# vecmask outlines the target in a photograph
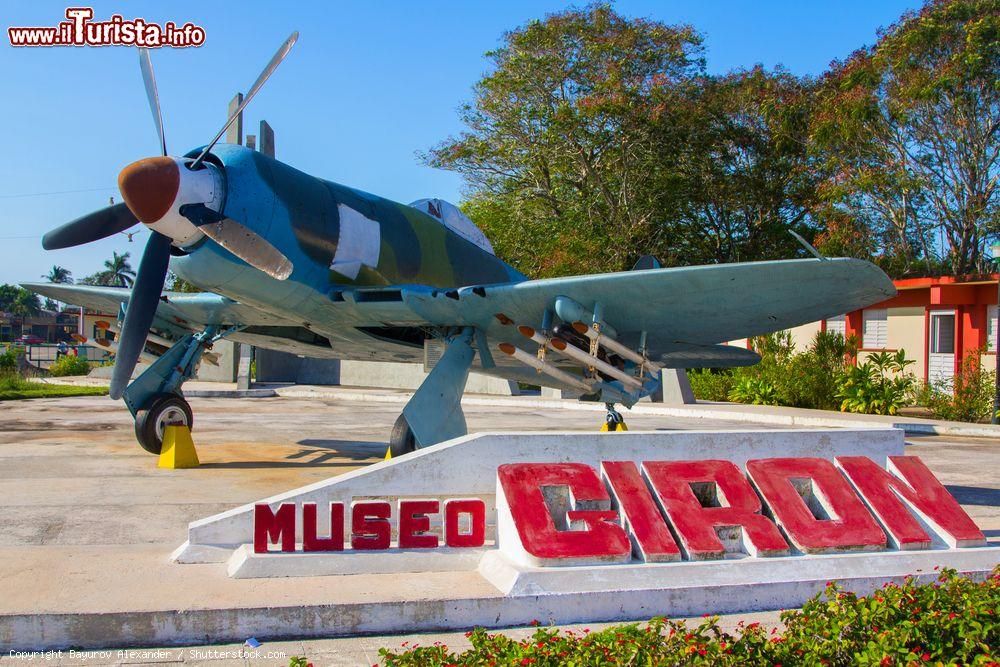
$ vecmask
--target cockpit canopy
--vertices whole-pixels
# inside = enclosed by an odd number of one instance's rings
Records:
[[[462,237],[490,253],[496,255],[493,246],[483,232],[455,205],[443,200],[435,198],[426,198],[413,201],[408,205],[440,221],[444,225]]]

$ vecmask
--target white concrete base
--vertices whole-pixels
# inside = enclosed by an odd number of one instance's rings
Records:
[[[597,467],[602,460],[664,460],[727,459],[740,467],[753,458],[816,456],[831,459],[835,456],[866,456],[884,466],[887,456],[904,454],[903,432],[895,429],[860,429],[782,430],[625,432],[621,433],[481,433],[463,437],[259,501],[276,507],[280,502],[349,503],[355,498],[377,496],[384,499],[437,497],[442,498],[479,497],[487,503],[487,541],[494,538],[496,471],[500,464],[518,462],[578,462]],[[233,550],[252,540],[253,502],[189,524],[187,545],[177,553],[177,562],[199,562],[199,549],[206,546]],[[432,531],[440,527],[432,523]]]
[[[804,585],[811,589],[830,580],[836,580],[849,587],[874,588],[893,578],[934,572],[934,566],[948,566],[963,572],[987,574],[1000,562],[1000,547],[898,551],[763,558],[748,557],[709,561],[685,561],[665,563],[642,563],[596,566],[533,568],[513,563],[496,549],[485,554],[478,571],[506,595],[560,595],[576,593],[641,595],[650,591],[670,590],[677,594],[686,589],[690,596],[704,590],[704,606],[714,605],[712,597],[724,590],[726,600],[741,608],[749,608],[764,604],[777,608],[803,602],[789,601],[788,594]]]
[[[612,582],[594,581],[590,589],[576,592],[548,592],[525,585],[521,594],[467,596],[460,590],[418,599],[400,600],[376,591],[365,601],[316,605],[180,609],[82,614],[35,613],[0,616],[0,650],[42,650],[74,647],[82,649],[241,642],[251,635],[266,642],[285,639],[404,633],[524,626],[536,620],[544,624],[647,620],[653,616],[679,617],[795,608],[824,589],[827,580],[834,577],[848,590],[864,595],[886,583],[902,583],[908,573],[924,584],[936,579],[935,565],[953,567],[980,580],[1000,561],[1000,547],[948,551],[902,552],[866,571],[871,564],[862,553],[851,576],[826,577],[822,565],[802,569],[787,581],[773,580],[750,587],[739,579],[740,562],[707,580],[699,580],[697,569],[686,573],[676,585],[656,589],[647,581],[636,590],[623,590]],[[647,566],[636,566],[638,573],[625,575],[641,582]],[[566,588],[564,582],[552,581],[545,584],[557,590]],[[329,584],[335,592],[336,578]]]
[[[233,553],[228,562],[227,571],[231,578],[247,578],[317,576],[363,574],[374,571],[385,574],[475,571],[487,550],[480,548],[394,549],[377,552],[358,552],[350,550],[334,553],[255,553],[250,545],[243,545]]]

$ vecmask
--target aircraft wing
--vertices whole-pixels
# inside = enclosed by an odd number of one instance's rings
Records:
[[[201,330],[207,325],[230,326],[235,325],[254,326],[279,326],[293,324],[291,322],[222,296],[210,293],[187,293],[165,292],[161,297],[156,313],[156,320],[189,331]],[[128,288],[44,283],[24,283],[23,288],[58,301],[84,307],[93,311],[117,317],[120,307],[128,302],[131,292]]]
[[[657,269],[539,280],[445,291],[404,290],[402,299],[411,310],[433,324],[474,325],[486,333],[492,345],[501,342],[522,343],[526,341],[513,327],[505,326],[496,315],[504,315],[515,323],[539,328],[544,312],[558,296],[567,296],[591,311],[598,302],[603,310],[603,319],[618,330],[620,342],[635,348],[641,331],[646,331],[650,356],[672,367],[746,365],[755,361],[739,348],[718,349],[720,343],[794,327],[856,310],[896,295],[892,281],[875,265],[855,258],[793,260]]]

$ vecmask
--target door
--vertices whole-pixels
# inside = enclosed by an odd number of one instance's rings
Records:
[[[951,389],[954,374],[955,362],[955,334],[956,316],[954,311],[931,311],[929,318],[928,347],[928,382],[932,385]]]

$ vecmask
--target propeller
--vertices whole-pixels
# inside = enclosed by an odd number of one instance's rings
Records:
[[[277,280],[286,280],[293,270],[293,265],[284,255],[265,239],[240,223],[200,204],[191,204],[181,207],[180,212],[209,237],[231,253]]]
[[[191,165],[191,169],[197,168],[226,131],[239,116],[252,99],[286,56],[298,39],[299,33],[295,30],[279,48],[267,65],[258,77],[243,100],[229,117],[224,125],[198,156]]]
[[[165,138],[163,119],[159,102],[158,93],[155,79],[148,49],[140,48],[139,53],[140,67],[145,87],[147,98],[161,144],[161,156],[168,156]]]
[[[161,156],[144,159],[127,166],[119,173],[119,188],[125,201],[94,212],[58,227],[43,236],[43,247],[48,250],[70,247],[107,237],[143,222],[152,232],[143,253],[121,327],[109,394],[114,399],[121,398],[130,382],[132,373],[144,349],[166,279],[172,244],[194,243],[200,236],[199,231],[247,263],[279,280],[287,279],[293,270],[292,263],[273,245],[245,225],[206,206],[204,198],[224,187],[224,168],[197,169],[228,128],[238,117],[287,55],[299,36],[295,31],[284,42],[255,81],[248,94],[223,127],[192,163],[168,156],[163,119],[152,63],[147,49],[139,49],[139,61],[147,99],[159,140]]]
[[[110,396],[114,399],[121,398],[130,381],[132,373],[144,348],[163,288],[167,273],[170,255],[171,239],[153,230],[145,247],[120,331],[120,337],[109,389]]]
[[[140,222],[124,202],[103,208],[64,224],[50,231],[42,237],[42,247],[47,250],[61,249],[80,245],[108,237],[126,230]]]

